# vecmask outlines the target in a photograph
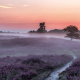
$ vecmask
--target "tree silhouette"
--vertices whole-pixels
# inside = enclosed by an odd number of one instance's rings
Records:
[[[42,23],[41,22],[39,26],[41,27],[36,31],[39,33],[43,33],[47,32],[45,29],[46,25],[45,27],[45,22]]]
[[[70,37],[71,39],[74,38],[79,38],[80,37],[78,33],[77,32],[79,31],[77,27],[72,25],[68,26],[62,30],[69,32],[67,33],[67,37]]]

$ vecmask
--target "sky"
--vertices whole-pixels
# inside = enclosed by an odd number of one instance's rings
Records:
[[[45,25],[47,30],[56,29],[62,29],[70,25],[74,25],[78,27],[79,31],[80,29],[80,0],[0,0],[0,29],[19,29],[23,30],[21,29],[28,30],[34,30],[32,29],[37,30],[39,27],[39,23],[44,22],[45,22]]]

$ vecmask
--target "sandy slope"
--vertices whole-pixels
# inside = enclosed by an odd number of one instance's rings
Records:
[[[18,36],[18,38],[14,36],[13,37],[11,36],[3,36],[1,37],[0,35],[0,57],[9,56],[23,56],[31,54],[74,54],[78,56],[80,55],[80,43],[75,41],[61,39],[55,38],[19,38]]]

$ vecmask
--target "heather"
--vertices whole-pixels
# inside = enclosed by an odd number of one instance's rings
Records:
[[[0,80],[30,80],[39,75],[40,74],[41,74],[48,70],[53,70],[51,71],[55,70],[55,69],[60,67],[71,61],[73,59],[72,56],[66,55],[27,55],[29,56],[21,57],[9,57],[9,56],[2,58],[0,58]]]
[[[67,71],[62,72],[60,75],[59,80],[80,80],[80,58],[77,58],[70,67],[65,70]]]

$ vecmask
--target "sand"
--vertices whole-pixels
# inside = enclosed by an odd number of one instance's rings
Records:
[[[60,54],[58,55],[64,54],[68,54],[73,55],[73,54],[77,56],[80,56],[80,42],[68,40],[66,40],[58,38],[24,38],[16,36],[17,37],[13,36],[0,36],[0,57],[13,56],[26,56],[30,54],[38,54],[36,55],[41,54],[41,55],[45,54],[49,54],[47,55],[52,54]]]

